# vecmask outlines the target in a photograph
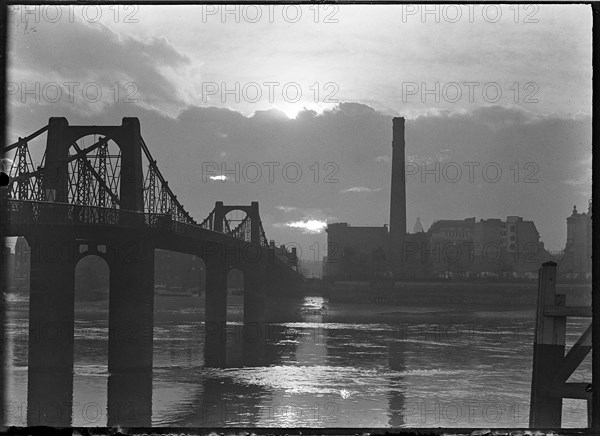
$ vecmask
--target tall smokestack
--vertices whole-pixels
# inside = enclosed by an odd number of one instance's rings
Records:
[[[396,116],[393,120],[392,162],[391,192],[390,213],[390,239],[394,245],[401,243],[406,233],[406,199],[405,176],[405,118]]]

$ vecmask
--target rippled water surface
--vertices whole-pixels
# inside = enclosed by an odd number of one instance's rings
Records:
[[[534,307],[443,307],[334,304],[319,296],[273,303],[269,310],[272,321],[266,328],[265,367],[243,367],[241,324],[241,297],[229,297],[227,369],[204,368],[203,337],[204,303],[201,297],[155,297],[153,426],[169,426],[416,427],[526,427],[528,423],[534,316]],[[108,326],[108,302],[77,302],[76,307],[73,426],[106,426]],[[8,294],[9,401],[9,425],[26,425],[28,299],[24,295]],[[585,402],[571,400],[564,403],[563,426],[583,428],[586,424]],[[590,320],[574,319],[568,326],[570,344],[574,342]],[[590,381],[591,368],[589,356],[570,381]]]

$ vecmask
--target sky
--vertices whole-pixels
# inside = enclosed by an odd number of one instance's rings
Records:
[[[548,250],[562,250],[566,241],[566,220],[575,205],[584,212],[591,197],[591,8],[587,5],[439,5],[185,6],[12,6],[10,10],[8,92],[9,144],[45,125],[51,116],[66,116],[70,124],[120,125],[123,117],[139,117],[143,136],[172,190],[192,215],[200,222],[219,200],[231,205],[258,201],[267,237],[299,248],[302,260],[319,260],[326,252],[326,222],[346,222],[358,226],[381,226],[389,222],[390,172],[392,117],[406,117],[407,221],[410,232],[419,216],[426,230],[435,219],[491,218],[518,215],[534,221]]]

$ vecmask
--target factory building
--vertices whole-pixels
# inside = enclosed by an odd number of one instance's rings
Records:
[[[397,280],[408,280],[451,277],[512,279],[531,278],[535,276],[539,265],[551,258],[544,248],[534,223],[517,216],[508,216],[505,221],[495,218],[477,221],[475,217],[459,220],[436,220],[426,233],[419,219],[413,234],[407,233],[406,212],[405,151],[405,118],[393,118],[392,161],[390,210],[390,226],[370,227],[354,227],[346,223],[332,223],[327,226],[328,254],[324,261],[324,277],[334,280],[366,280],[382,277],[392,277]],[[569,219],[570,237],[568,244],[574,265],[584,265],[590,239],[585,239],[587,227],[591,233],[591,224],[584,224],[586,214],[575,214]]]
[[[328,243],[328,253],[326,261],[324,274],[326,277],[341,278],[348,280],[367,280],[383,272],[386,267],[389,235],[387,226],[375,227],[352,227],[345,223],[332,223],[326,228]]]

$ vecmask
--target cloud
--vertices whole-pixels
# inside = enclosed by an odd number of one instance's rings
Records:
[[[252,116],[251,119],[258,121],[265,122],[274,122],[285,121],[290,119],[286,114],[286,113],[281,110],[277,108],[272,108],[267,110],[256,110]]]
[[[215,176],[209,176],[210,179],[214,181],[225,181],[229,178],[227,176],[223,175],[219,175]]]
[[[384,156],[377,156],[375,159],[376,162],[383,162],[387,163],[391,162],[391,157],[386,155]]]
[[[285,206],[280,205],[275,207],[276,209],[281,210],[286,213],[287,213],[298,210],[299,209],[295,207]]]
[[[422,164],[426,165],[438,162],[444,162],[450,158],[450,149],[442,149],[444,150],[436,151],[433,156],[423,157],[416,155],[410,155],[406,156],[406,162],[418,164]]]
[[[287,214],[290,213],[297,216],[302,216],[298,219],[293,219],[286,222],[281,222],[273,224],[273,227],[280,229],[287,229],[294,228],[301,229],[303,234],[320,234],[327,226],[327,222],[335,218],[336,217],[326,215],[321,209],[312,209],[284,206],[275,206],[275,208],[282,211]]]
[[[327,222],[318,220],[307,220],[305,221],[297,221],[286,223],[287,227],[293,228],[297,228],[301,229],[304,233],[317,234],[322,232],[327,226]]]
[[[569,186],[578,187],[582,187],[591,188],[592,172],[591,168],[588,168],[585,172],[578,177],[573,177],[568,179],[563,182]],[[587,190],[588,194],[591,195],[591,190]]]
[[[373,192],[377,192],[381,190],[381,188],[372,189],[367,187],[357,186],[359,187],[353,187],[341,190],[340,192],[345,193],[354,193]]]
[[[176,48],[163,36],[150,37],[142,40],[131,36],[121,36],[99,22],[91,24],[76,18],[72,22],[55,24],[42,20],[36,24],[36,33],[13,38],[9,51],[10,69],[22,71],[25,77],[17,77],[30,82],[39,81],[43,84],[56,82],[63,86],[63,91],[67,96],[70,87],[74,92],[69,96],[75,104],[97,113],[100,105],[83,104],[82,97],[84,86],[88,85],[89,94],[95,99],[96,88],[101,90],[104,105],[120,101],[126,101],[149,108],[178,110],[185,106],[180,93],[177,78],[177,68],[190,65],[190,59]],[[73,82],[79,84],[64,86],[64,82]],[[63,16],[68,16],[66,6],[63,10]],[[9,81],[18,78],[13,76]],[[48,46],[49,39],[53,43]]]

